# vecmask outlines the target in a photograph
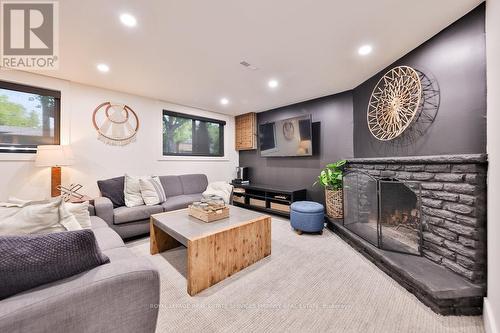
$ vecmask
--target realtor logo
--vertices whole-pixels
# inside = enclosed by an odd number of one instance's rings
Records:
[[[1,16],[2,20],[1,29],[1,59],[0,66],[13,69],[44,69],[53,70],[58,68],[58,3],[55,1],[31,2],[27,1],[1,1]]]

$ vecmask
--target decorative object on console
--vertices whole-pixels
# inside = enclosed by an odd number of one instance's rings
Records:
[[[321,172],[316,181],[313,185],[320,184],[325,188],[325,197],[327,216],[334,218],[343,218],[343,212],[342,188],[343,180],[343,170],[347,160],[340,160],[338,161],[327,165]]]
[[[411,125],[421,106],[422,96],[422,86],[420,77],[416,70],[408,66],[398,66],[388,71],[378,82],[373,91],[368,105],[367,116],[368,127],[372,135],[377,139],[383,141],[388,141],[394,139],[399,136]]]
[[[69,146],[57,145],[39,145],[37,148],[36,158],[35,161],[35,165],[39,167],[51,167],[51,196],[54,197],[61,195],[60,184],[61,186],[61,166],[67,166],[73,164],[73,156],[71,150]]]
[[[249,168],[247,167],[242,167],[238,166],[237,168],[236,166],[236,177],[233,181],[233,183],[242,184],[249,184]]]
[[[137,132],[139,128],[139,119],[136,113],[127,105],[108,102],[105,102],[101,104],[94,110],[92,118],[93,125],[98,133],[98,139],[107,144],[114,145],[123,146],[135,141]]]

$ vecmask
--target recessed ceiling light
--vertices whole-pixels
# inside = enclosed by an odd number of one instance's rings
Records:
[[[362,45],[358,50],[358,54],[363,56],[366,55],[370,54],[372,51],[372,46],[370,45]]]
[[[101,72],[106,73],[104,72],[109,72],[110,69],[108,65],[102,63],[97,65],[97,69]]]
[[[137,25],[137,21],[135,17],[130,14],[126,13],[120,15],[120,21],[126,26],[130,27],[134,27]]]
[[[279,82],[277,80],[273,79],[272,79],[268,81],[268,86],[271,88],[277,88],[279,84]]]
[[[226,98],[221,98],[220,102],[222,105],[226,105],[229,104],[229,100]]]

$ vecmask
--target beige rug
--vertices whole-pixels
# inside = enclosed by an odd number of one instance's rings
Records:
[[[446,317],[437,315],[334,234],[327,230],[321,235],[297,235],[290,228],[288,220],[273,217],[272,232],[272,255],[193,297],[186,293],[186,249],[181,247],[153,256],[149,255],[149,239],[142,239],[126,244],[137,254],[149,258],[159,268],[161,279],[161,301],[157,328],[157,332],[396,332],[484,332],[482,317]]]

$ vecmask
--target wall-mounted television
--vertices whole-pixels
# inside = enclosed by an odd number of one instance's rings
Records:
[[[300,116],[276,121],[259,124],[259,146],[261,156],[266,157],[306,156],[312,156],[312,126],[311,115]]]

